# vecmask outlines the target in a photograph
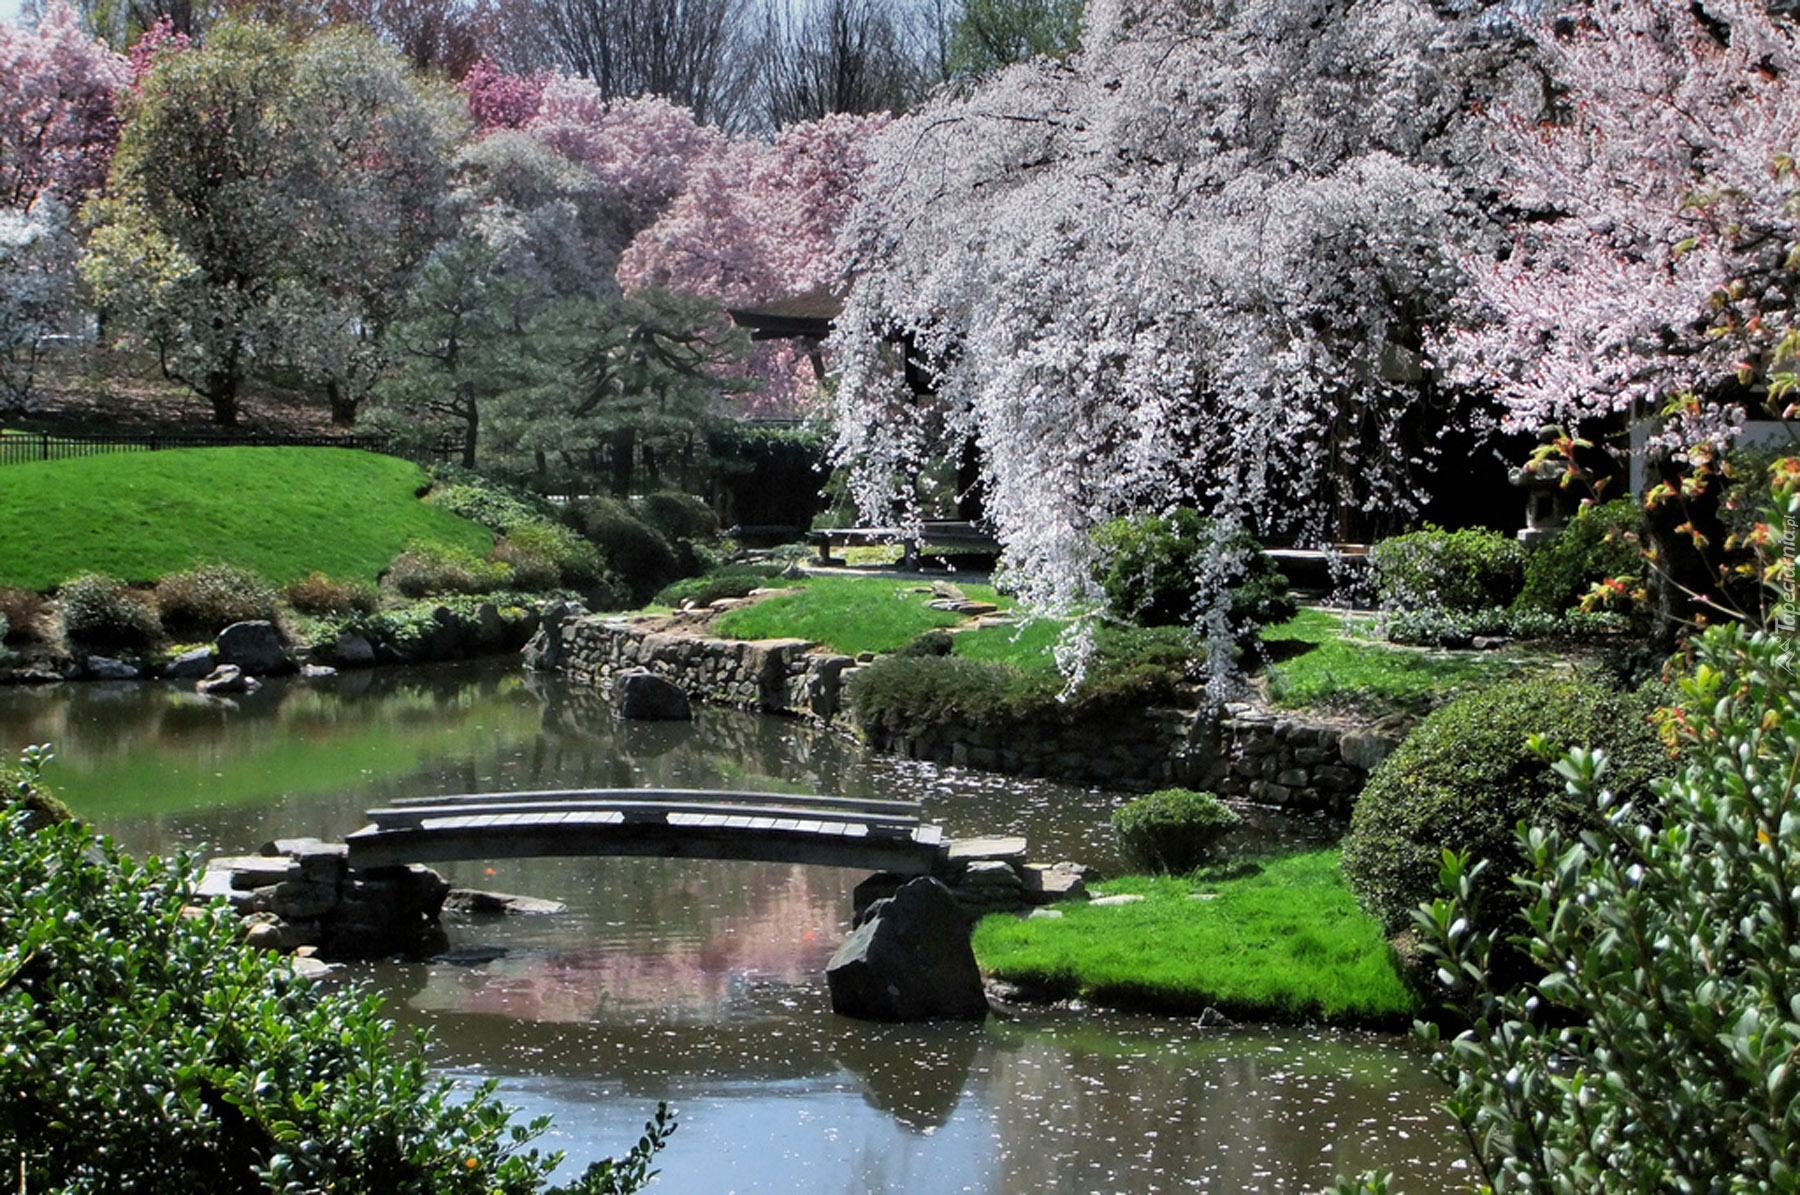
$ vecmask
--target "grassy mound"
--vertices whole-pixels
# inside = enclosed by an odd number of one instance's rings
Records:
[[[0,508],[25,516],[0,522],[0,585],[45,590],[81,573],[96,572],[141,582],[214,561],[245,567],[279,584],[317,571],[336,578],[373,578],[413,540],[438,543],[486,554],[494,538],[488,530],[417,499],[427,477],[417,466],[399,459],[350,450],[319,448],[218,448],[112,455],[0,467]]]
[[[1099,886],[1104,894],[1143,894],[1143,901],[1115,906],[1062,904],[1063,918],[1023,920],[1010,916],[989,916],[978,925],[973,943],[980,965],[1002,979],[1036,988],[1056,998],[1077,996],[1106,1005],[1188,1016],[1211,1006],[1245,1019],[1387,1025],[1406,1024],[1415,1010],[1415,997],[1401,976],[1378,922],[1359,911],[1340,874],[1338,851],[1328,850],[1270,860],[1250,875],[1216,880],[1130,877]]]

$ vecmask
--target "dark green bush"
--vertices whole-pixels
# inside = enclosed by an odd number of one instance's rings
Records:
[[[1508,610],[1491,608],[1467,612],[1439,610],[1399,610],[1386,616],[1383,624],[1385,637],[1396,643],[1466,649],[1475,636],[1500,636],[1522,640],[1569,636],[1580,637],[1617,633],[1627,628],[1627,619],[1620,614],[1604,611],[1587,612],[1572,610],[1558,614],[1518,607]]]
[[[1423,530],[1380,541],[1368,553],[1373,579],[1382,605],[1391,610],[1442,610],[1464,614],[1511,605],[1523,584],[1524,550],[1515,538],[1477,527],[1453,532],[1428,524]]]
[[[1371,776],[1358,801],[1343,852],[1343,873],[1362,906],[1394,933],[1411,925],[1413,910],[1436,894],[1438,873],[1445,849],[1491,860],[1485,906],[1491,929],[1518,907],[1507,892],[1507,878],[1520,864],[1514,830],[1521,820],[1574,833],[1593,824],[1594,810],[1569,800],[1562,781],[1527,743],[1534,734],[1562,748],[1603,747],[1613,761],[1608,782],[1621,799],[1649,801],[1649,781],[1672,773],[1673,766],[1648,720],[1654,708],[1649,699],[1588,682],[1534,679],[1509,682],[1456,699],[1428,716]]]
[[[682,561],[675,548],[662,533],[642,519],[627,502],[608,497],[596,497],[583,503],[577,513],[585,536],[599,547],[618,580],[637,602],[642,602],[683,574]]]
[[[673,542],[684,540],[698,542],[716,538],[720,532],[716,515],[704,501],[692,496],[671,491],[660,491],[641,497],[634,505],[643,520]]]
[[[373,612],[379,604],[379,593],[375,587],[362,580],[337,581],[316,570],[303,579],[283,587],[282,596],[296,611],[308,615],[341,615],[356,612]]]
[[[705,606],[722,599],[745,597],[753,591],[779,582],[782,571],[781,567],[770,565],[733,564],[698,577],[686,578],[672,583],[656,593],[652,600],[654,604],[678,607],[685,601],[697,606]]]
[[[1523,586],[1513,608],[1557,615],[1579,606],[1597,582],[1621,576],[1639,577],[1644,570],[1638,531],[1642,520],[1641,510],[1634,500],[1623,499],[1584,509],[1555,538],[1529,552],[1525,562]]]
[[[1208,592],[1201,578],[1217,573],[1228,579],[1230,596],[1228,618],[1233,636],[1240,644],[1253,641],[1263,626],[1292,619],[1297,607],[1288,592],[1287,581],[1251,535],[1239,528],[1215,547],[1213,525],[1190,508],[1181,508],[1167,516],[1143,516],[1114,520],[1097,529],[1093,536],[1102,556],[1098,579],[1114,616],[1142,626],[1169,626],[1192,622]],[[1208,563],[1216,549],[1223,553],[1220,563]]]
[[[926,631],[896,650],[893,654],[904,657],[935,656],[948,656],[954,651],[955,637],[949,632],[940,628]]]
[[[1026,723],[1067,725],[1144,708],[1173,698],[1178,691],[1179,675],[1157,665],[1097,666],[1074,693],[1064,697],[1061,677],[1052,670],[1026,671],[999,661],[971,659],[956,655],[907,655],[893,652],[854,673],[847,698],[855,718],[867,730],[913,735],[941,725],[1004,726]]]
[[[512,570],[504,563],[483,559],[467,549],[449,545],[414,542],[392,562],[382,576],[383,582],[401,595],[412,598],[436,595],[488,593],[509,587],[513,582]]]
[[[132,861],[80,821],[27,827],[22,805],[0,814],[0,1042],[0,1167],[22,1191],[216,1193],[330,1191],[353,1195],[522,1195],[541,1190],[558,1158],[527,1148],[548,1123],[516,1124],[489,1084],[468,1094],[431,1075],[420,1042],[398,1039],[375,999],[352,987],[321,986],[297,977],[284,957],[250,947],[224,901],[193,910],[196,869],[190,859]],[[643,1152],[608,1170],[639,1175],[668,1133],[664,1120]],[[592,1171],[579,1190],[631,1189]]]
[[[140,648],[150,646],[162,638],[162,626],[151,596],[132,589],[122,582],[100,574],[87,574],[68,581],[57,590],[57,602],[65,632],[71,639],[89,646],[108,648]]]
[[[1122,851],[1132,866],[1160,873],[1187,874],[1212,857],[1223,837],[1243,820],[1212,793],[1172,787],[1130,801],[1113,812],[1111,822]]]
[[[156,584],[156,601],[165,630],[179,637],[202,637],[211,635],[236,622],[274,619],[278,597],[275,587],[254,572],[226,564],[212,564],[167,575]]]

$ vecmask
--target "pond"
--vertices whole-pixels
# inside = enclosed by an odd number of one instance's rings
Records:
[[[659,1099],[675,1105],[681,1126],[661,1161],[660,1189],[699,1192],[1311,1191],[1365,1168],[1396,1171],[1403,1189],[1444,1189],[1461,1156],[1422,1058],[1405,1041],[1373,1035],[1299,1029],[1201,1029],[1190,1020],[1129,1017],[1071,1008],[1020,1010],[979,1025],[873,1026],[832,1015],[822,971],[848,927],[855,872],[789,865],[638,859],[474,860],[440,867],[456,884],[563,900],[567,913],[504,919],[447,916],[454,961],[343,968],[383,992],[397,1021],[429,1030],[433,1064],[460,1082],[496,1078],[508,1103],[556,1120],[548,1145],[569,1151],[568,1171],[628,1146]],[[400,796],[553,787],[732,788],[917,799],[951,834],[1022,833],[1038,857],[1116,866],[1105,818],[1119,795],[868,756],[848,738],[778,719],[707,709],[691,724],[616,723],[593,691],[522,674],[511,659],[348,674],[327,682],[274,681],[260,693],[222,704],[153,683],[0,689],[0,751],[52,741],[58,794],[134,852],[252,852],[274,836],[338,837],[362,824],[362,811]]]

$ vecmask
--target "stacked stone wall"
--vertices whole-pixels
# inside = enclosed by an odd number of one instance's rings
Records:
[[[944,723],[910,734],[868,729],[867,738],[876,750],[943,765],[1143,790],[1172,784],[1209,790],[1222,797],[1308,812],[1347,813],[1371,770],[1403,736],[1403,726],[1372,726],[1233,703],[1215,715],[1180,709],[1152,709],[1070,723],[1060,719],[989,726]],[[787,713],[823,721],[848,720],[843,691],[856,662],[847,656],[822,652],[803,640],[744,641],[697,638],[653,631],[623,620],[586,617],[546,623],[556,642],[536,641],[527,656],[561,668],[570,676],[604,686],[620,673],[644,668],[666,677],[697,700],[769,713]]]

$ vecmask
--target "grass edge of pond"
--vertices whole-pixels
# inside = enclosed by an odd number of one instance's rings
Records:
[[[1322,1023],[1376,1029],[1405,1029],[1423,1006],[1381,928],[1357,907],[1341,876],[1336,847],[1261,860],[1254,874],[1229,878],[1129,876],[1096,886],[1101,894],[1139,894],[1143,901],[1109,907],[1069,901],[1057,907],[1063,917],[1027,919],[1003,913],[984,918],[974,932],[974,949],[983,971],[1041,1001],[1078,999],[1120,1011],[1191,1017],[1212,1008],[1233,1019],[1273,1023]]]

